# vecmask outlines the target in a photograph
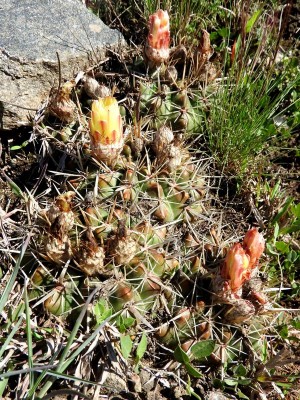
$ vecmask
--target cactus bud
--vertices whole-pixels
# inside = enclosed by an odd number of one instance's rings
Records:
[[[73,89],[75,85],[75,81],[68,81],[62,85],[58,90],[54,89],[50,94],[49,107],[49,113],[54,116],[58,118],[63,122],[68,123],[72,123],[76,119],[77,113],[77,107],[70,97]]]
[[[175,323],[178,328],[182,328],[185,326],[192,316],[191,311],[189,308],[185,307],[177,312],[175,319]]]
[[[50,225],[53,225],[59,216],[61,219],[60,224],[63,225],[62,229],[66,232],[73,228],[74,220],[74,216],[71,205],[72,201],[75,196],[75,192],[71,191],[61,194],[55,198],[55,202],[49,209],[46,214]]]
[[[170,145],[174,140],[174,135],[171,129],[166,126],[161,126],[157,131],[154,136],[154,138],[153,147],[156,154],[159,158],[163,156],[165,157],[165,155]]]
[[[108,173],[104,173],[99,175],[98,186],[100,192],[99,194],[102,199],[105,199],[113,195],[115,189],[118,183],[118,179],[120,178],[120,174],[116,172],[110,172]]]
[[[52,281],[52,277],[51,276],[42,266],[38,266],[35,270],[31,278],[31,283],[35,286],[40,286],[48,284]]]
[[[86,240],[81,240],[80,245],[76,252],[76,261],[81,270],[87,275],[90,276],[103,273],[105,256],[103,248],[99,246],[90,228],[86,233]]]
[[[202,29],[202,36],[200,40],[198,48],[196,50],[196,57],[198,58],[198,62],[202,62],[203,63],[209,60],[213,54],[213,48],[211,47],[210,38],[210,34],[204,29]]]
[[[227,280],[232,291],[235,292],[242,287],[243,283],[250,277],[249,266],[249,257],[244,250],[240,244],[234,244],[229,250],[226,256],[225,262],[222,268],[221,273],[222,277]]]
[[[72,296],[73,286],[71,282],[67,282],[63,285],[58,285],[54,288],[49,297],[45,300],[44,305],[45,309],[48,310],[52,314],[57,316],[67,312],[71,310],[72,306]]]
[[[112,251],[116,265],[127,265],[134,257],[139,251],[139,247],[137,243],[131,236],[127,235],[123,236],[125,237],[119,237],[115,239],[114,238],[115,242],[113,245],[113,251]]]
[[[169,21],[169,17],[167,11],[160,10],[149,17],[149,32],[146,43],[145,50],[145,55],[150,64],[154,66],[158,66],[163,63],[167,61],[169,57],[170,34]]]
[[[155,300],[162,290],[162,283],[159,277],[153,273],[145,271],[145,267],[144,269],[144,276],[141,285],[140,295],[142,300],[146,301],[147,299],[149,302],[149,306],[152,307],[151,299]]]
[[[184,244],[186,248],[190,248],[194,247],[199,246],[199,244],[192,234],[188,232],[185,236],[184,239]]]
[[[228,307],[227,311],[226,311],[224,316],[227,322],[238,325],[241,324],[245,323],[247,321],[252,318],[255,313],[255,307],[250,301],[242,299],[238,299],[238,300]]]
[[[118,311],[122,309],[125,304],[129,302],[134,300],[135,296],[134,292],[131,286],[122,282],[118,282],[115,289],[111,295],[109,296],[109,300],[111,304],[115,311]]]
[[[166,166],[168,170],[169,171],[173,171],[175,170],[182,165],[183,159],[183,153],[181,148],[174,145],[171,145],[169,151],[169,158]]]
[[[194,345],[196,341],[194,340],[196,339],[190,339],[181,344],[181,346],[182,350],[186,352],[190,349],[192,345]]]
[[[206,340],[210,338],[212,334],[212,328],[209,322],[202,322],[198,324],[197,323],[196,330],[197,334],[197,338],[202,340]]]
[[[246,234],[243,242],[243,246],[247,254],[249,255],[250,259],[250,263],[249,267],[252,269],[255,267],[258,261],[264,250],[265,246],[265,241],[262,234],[258,232],[257,228],[251,228]]]
[[[158,330],[157,332],[157,336],[159,336],[161,338],[165,337],[169,332],[170,331],[170,327],[168,323],[164,323],[166,324],[161,325]]]
[[[68,261],[72,257],[72,253],[71,244],[70,240],[66,234],[61,235],[63,236],[49,235],[45,240],[45,247],[46,259],[50,260],[59,265],[64,263]]]
[[[106,163],[109,165],[113,165],[116,161],[123,147],[124,143],[122,121],[117,101],[114,97],[106,97],[104,98],[100,98],[92,102],[92,107],[90,123],[91,150],[97,159]]]
[[[104,85],[100,85],[95,79],[89,76],[87,76],[83,79],[84,85],[84,89],[87,95],[93,99],[101,98],[112,95],[111,94],[111,92],[109,88]]]

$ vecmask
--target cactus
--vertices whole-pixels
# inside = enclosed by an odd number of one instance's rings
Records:
[[[164,345],[173,349],[179,345],[188,352],[192,345],[202,340],[213,339],[218,345],[207,363],[224,363],[223,346],[226,351],[226,360],[233,361],[245,350],[240,325],[255,329],[255,316],[265,311],[268,300],[262,292],[262,283],[258,275],[258,261],[264,249],[264,239],[254,228],[248,232],[242,244],[234,244],[227,252],[225,260],[218,259],[215,269],[205,268],[205,256],[201,238],[194,226],[203,231],[211,208],[209,187],[201,167],[190,146],[191,139],[199,133],[205,108],[202,102],[199,86],[190,87],[186,81],[176,79],[181,72],[177,65],[171,65],[176,72],[162,84],[161,79],[172,71],[162,67],[169,57],[168,28],[165,34],[165,48],[162,57],[149,49],[152,42],[149,37],[145,50],[148,66],[161,67],[161,77],[153,76],[148,79],[138,79],[134,89],[139,91],[135,105],[136,121],[133,114],[122,119],[117,100],[96,81],[89,77],[84,78],[83,87],[87,95],[93,98],[85,142],[76,144],[82,151],[82,159],[76,168],[84,166],[76,177],[66,174],[64,185],[66,191],[58,195],[47,208],[41,211],[38,220],[39,228],[32,249],[37,259],[42,256],[50,272],[46,275],[37,267],[32,278],[32,294],[43,296],[45,310],[55,315],[69,315],[75,305],[83,305],[88,289],[95,284],[104,284],[106,288],[105,296],[99,300],[113,323],[120,317],[134,318],[136,327],[142,322],[153,328],[153,336]],[[203,39],[190,64],[197,63],[193,76],[198,78],[210,61],[211,51],[208,32],[203,31]],[[61,279],[57,277],[65,267],[69,273]],[[133,120],[136,126],[123,131],[124,127]],[[253,343],[257,344],[261,338],[253,335]],[[95,93],[109,96],[96,99]],[[154,16],[151,21],[154,26],[157,22]],[[86,146],[89,134],[90,148]]]
[[[193,91],[193,90],[188,91],[184,88],[173,88],[165,84],[162,85],[160,90],[158,85],[154,83],[144,83],[142,80],[139,84],[139,90],[141,95],[140,99],[141,117],[148,120],[148,115],[153,116],[150,120],[149,127],[152,129],[157,129],[164,125],[171,126],[173,130],[195,135],[199,133],[203,118],[204,106],[197,90]]]
[[[93,163],[89,164],[87,174],[81,178],[67,180],[67,185],[77,189],[58,195],[51,206],[41,212],[43,223],[43,230],[39,240],[47,263],[54,264],[59,268],[67,262],[70,276],[81,276],[76,290],[84,292],[93,279],[107,282],[108,289],[105,306],[111,315],[146,319],[150,326],[155,326],[155,337],[165,345],[174,348],[179,345],[188,350],[192,344],[205,339],[214,339],[221,344],[225,336],[231,360],[234,356],[238,328],[229,329],[228,335],[223,336],[213,326],[220,324],[220,312],[224,321],[234,327],[249,322],[261,310],[257,305],[260,290],[248,289],[247,296],[242,293],[251,278],[264,247],[263,238],[254,229],[246,234],[243,244],[236,244],[229,249],[223,265],[212,275],[201,266],[202,250],[193,234],[183,234],[184,227],[200,222],[210,205],[207,199],[208,189],[200,167],[192,158],[189,150],[169,125],[156,125],[151,141],[146,142],[140,154],[135,154],[133,141],[129,138],[122,150],[119,145],[117,153],[109,141],[118,134],[120,144],[124,141],[119,122],[110,131],[102,130],[109,140],[103,157],[93,149],[106,145],[99,135],[100,128],[96,130],[96,107],[92,106],[93,113],[90,127],[92,138],[92,154],[108,166],[100,169]],[[44,303],[45,309],[54,314],[63,314],[71,311],[71,305],[76,303],[74,288],[67,283],[62,282],[54,287]],[[181,101],[187,107],[189,103],[186,92],[177,92],[173,101],[178,107]],[[116,106],[116,101],[110,97],[101,101],[101,115],[106,115],[105,107]],[[212,295],[204,294],[201,288],[205,281],[210,284]],[[168,316],[156,326],[157,315],[166,312]],[[210,318],[207,318],[206,309],[213,302]],[[218,350],[210,357],[218,359]],[[190,295],[192,287],[195,292],[194,297]],[[114,113],[120,118],[116,108]],[[195,287],[196,281],[200,289]]]

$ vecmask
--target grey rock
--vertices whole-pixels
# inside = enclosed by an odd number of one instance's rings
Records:
[[[155,379],[153,379],[153,375],[147,370],[143,369],[141,369],[140,374],[141,385],[142,385],[144,391],[148,392],[152,391],[157,384],[157,380]]]
[[[112,371],[104,371],[104,374],[105,378],[103,383],[110,389],[112,393],[119,393],[123,391],[128,391],[127,384],[124,378],[118,374]]]
[[[62,79],[72,79],[76,73],[98,63],[103,59],[108,48],[118,52],[125,45],[125,41],[120,33],[107,27],[102,21],[93,14],[78,0],[1,0],[0,5],[0,103],[0,129],[11,129],[30,124],[30,119],[34,114],[43,101],[47,99],[50,89],[58,85],[58,67],[57,52],[60,58]]]

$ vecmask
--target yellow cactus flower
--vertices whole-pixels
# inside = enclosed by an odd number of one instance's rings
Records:
[[[250,278],[249,257],[246,253],[242,246],[239,243],[232,246],[229,250],[226,256],[224,264],[221,271],[221,276],[228,281],[229,286],[232,291],[235,292],[242,287],[243,283]]]
[[[149,32],[146,43],[145,50],[145,54],[148,61],[154,65],[152,66],[158,66],[164,62],[168,60],[169,56],[170,37],[169,18],[168,12],[161,9],[149,17]]]
[[[110,96],[93,101],[92,106],[90,124],[91,149],[96,158],[101,161],[105,162],[110,165],[114,163],[118,157],[124,145],[124,140],[122,124],[122,119],[120,113],[118,104],[116,99]]]

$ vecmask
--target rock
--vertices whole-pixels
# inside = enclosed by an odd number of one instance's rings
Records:
[[[108,387],[110,388],[111,392],[116,394],[124,391],[128,391],[127,384],[124,378],[121,376],[112,371],[105,371],[105,379],[103,383]]]
[[[109,28],[83,5],[80,0],[21,0],[2,0],[0,4],[0,77],[1,81],[0,98],[0,129],[11,129],[30,124],[30,119],[41,104],[47,99],[50,89],[58,84],[58,67],[57,52],[60,58],[62,79],[72,79],[77,72],[97,63],[105,57],[107,47],[117,51],[126,44],[121,34],[117,31]]]
[[[146,392],[149,392],[153,390],[157,383],[157,381],[156,379],[152,379],[153,375],[147,370],[145,369],[141,369],[140,374],[140,378],[143,390]]]

